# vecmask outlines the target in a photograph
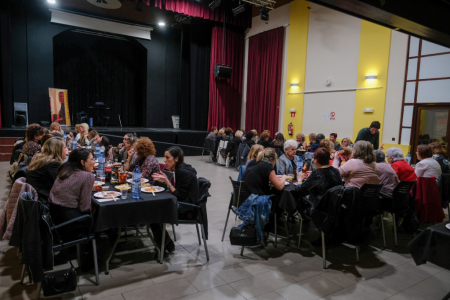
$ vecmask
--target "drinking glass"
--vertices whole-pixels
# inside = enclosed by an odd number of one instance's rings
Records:
[[[120,172],[119,175],[119,184],[123,184],[126,183],[127,177],[127,172]]]
[[[128,189],[121,189],[121,199],[127,199],[128,191]]]
[[[105,175],[100,175],[99,177],[101,182],[105,183]]]

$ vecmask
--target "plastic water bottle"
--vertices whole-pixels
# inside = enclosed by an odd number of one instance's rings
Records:
[[[410,166],[411,164],[411,157],[410,152],[408,152],[406,157],[405,160]]]
[[[64,132],[63,137],[65,143],[66,145],[67,140],[67,136],[66,132]]]
[[[301,156],[298,156],[297,163],[297,174],[301,172],[303,168],[303,160]]]
[[[94,159],[98,159],[100,156],[101,148],[98,142],[95,147],[94,158]]]
[[[72,148],[73,150],[77,149],[77,140],[76,136],[74,136],[73,141]]]
[[[98,160],[98,169],[97,173],[101,175],[104,175],[105,173],[105,158],[102,151],[101,153],[100,151],[100,154]]]
[[[139,199],[141,195],[141,173],[139,169],[138,165],[136,165],[134,170],[132,174],[132,197],[135,199]]]

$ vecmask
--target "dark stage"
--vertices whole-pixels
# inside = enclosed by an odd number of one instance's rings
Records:
[[[186,156],[194,156],[202,154],[202,149],[207,132],[203,131],[188,130],[165,128],[158,128],[158,129],[138,127],[94,127],[101,135],[109,138],[110,144],[115,146],[123,141],[123,136],[127,133],[135,133],[139,137],[147,137],[151,139],[155,145],[157,152],[156,156],[161,157],[166,149],[172,146],[178,146],[182,148]],[[25,128],[19,128],[8,128],[0,129],[0,137],[21,137],[25,135]],[[73,127],[64,126],[63,128],[66,132],[71,131],[75,132]]]

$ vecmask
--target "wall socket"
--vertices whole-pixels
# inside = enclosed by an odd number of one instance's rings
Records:
[[[395,141],[395,137],[394,138],[393,136],[392,141]]]

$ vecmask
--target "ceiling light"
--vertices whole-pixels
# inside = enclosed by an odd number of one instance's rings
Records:
[[[375,75],[370,75],[365,77],[366,80],[373,79],[377,79],[377,76]]]
[[[161,26],[165,26],[165,23],[163,22],[159,22],[158,25]]]
[[[48,3],[54,4],[57,2],[54,0],[47,0]]]
[[[261,8],[260,13],[260,19],[264,21],[268,21],[269,20],[269,16],[268,9],[266,7],[262,7],[264,8]]]
[[[215,9],[221,4],[221,0],[215,0],[209,4],[209,8],[213,11]]]
[[[235,17],[236,16],[239,14],[244,12],[245,10],[245,4],[241,4],[235,8],[232,9],[232,11]]]

